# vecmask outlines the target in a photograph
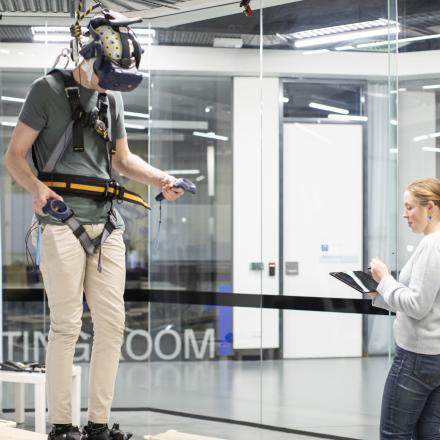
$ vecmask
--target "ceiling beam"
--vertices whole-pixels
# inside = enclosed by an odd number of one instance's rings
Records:
[[[152,26],[163,28],[177,26],[189,23],[212,19],[241,13],[243,9],[239,7],[240,2],[237,0],[193,0],[178,4],[180,11],[171,11],[165,7],[142,11],[136,11],[130,14],[139,16],[150,22]],[[254,11],[258,11],[261,6],[264,8],[299,2],[304,0],[254,0],[251,4]]]
[[[144,27],[149,24],[158,28],[166,28],[236,14],[243,10],[239,6],[239,0],[188,0],[188,1],[176,4],[180,10],[173,10],[168,7],[149,8],[142,10],[123,11],[128,16],[137,16],[143,18],[144,22],[138,27]],[[38,12],[18,12],[3,12],[3,18],[0,22],[0,26],[5,25],[13,26],[40,25],[48,24],[49,25],[63,25],[70,26],[72,23],[72,16],[68,13]],[[265,8],[298,2],[303,0],[254,0],[251,4],[253,9],[257,12],[262,5]],[[115,10],[121,10],[121,6],[118,7],[116,0],[113,4],[111,1],[106,3],[116,5]]]

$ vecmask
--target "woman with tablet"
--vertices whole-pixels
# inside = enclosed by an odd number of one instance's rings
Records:
[[[422,233],[424,236],[408,261],[403,267],[397,280],[390,274],[386,265],[379,258],[373,258],[370,263],[371,275],[378,284],[376,292],[369,295],[373,297],[373,305],[395,312],[397,316],[394,325],[394,335],[396,343],[396,353],[385,384],[382,403],[380,427],[380,439],[419,440],[440,439],[440,250],[440,180],[433,178],[425,178],[409,184],[404,194],[404,217],[413,233]]]

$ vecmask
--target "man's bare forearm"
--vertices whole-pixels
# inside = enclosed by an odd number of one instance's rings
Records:
[[[29,192],[33,194],[37,193],[43,184],[33,173],[26,159],[20,155],[12,153],[8,151],[5,156],[5,164],[9,172],[17,183]]]
[[[119,162],[115,168],[122,174],[128,178],[147,185],[153,185],[160,188],[164,183],[164,179],[171,177],[168,174],[149,164],[137,155],[132,153],[130,153],[124,160]]]

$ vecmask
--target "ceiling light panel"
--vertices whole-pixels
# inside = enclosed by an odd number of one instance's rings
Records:
[[[378,27],[382,27],[386,26],[390,24],[397,24],[393,21],[389,21],[385,19],[377,19],[377,20],[362,22],[336,26],[322,28],[299,32],[293,33],[292,35],[295,39],[299,39],[315,37],[327,35],[331,35],[344,32],[349,32],[353,31],[373,28]]]
[[[350,122],[348,121],[355,121],[364,122],[368,121],[368,117],[366,116],[352,115],[332,114],[328,114],[328,119],[333,120]]]
[[[310,102],[308,107],[326,111],[331,112],[347,115],[349,114],[349,110],[341,108],[327,105],[314,102]]]
[[[344,41],[348,41],[374,37],[386,35],[395,33],[400,32],[400,28],[396,26],[392,27],[384,27],[371,29],[359,30],[360,31],[342,33],[317,37],[308,38],[300,40],[295,41],[295,47],[300,48],[336,43]]]

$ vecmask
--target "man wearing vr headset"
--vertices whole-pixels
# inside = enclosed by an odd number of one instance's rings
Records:
[[[15,180],[33,195],[33,208],[42,227],[41,242],[41,270],[50,310],[50,330],[46,359],[48,406],[48,421],[53,424],[48,440],[128,440],[132,434],[122,432],[116,424],[110,430],[108,423],[124,330],[125,315],[123,298],[125,278],[125,247],[122,237],[125,224],[108,197],[100,200],[88,197],[86,192],[62,191],[63,179],[74,182],[78,179],[85,184],[82,188],[105,188],[106,194],[113,188],[119,199],[133,201],[111,178],[111,168],[138,182],[159,187],[167,200],[174,201],[183,194],[183,190],[174,186],[176,178],[150,165],[129,151],[124,123],[123,106],[120,91],[130,91],[138,86],[142,78],[138,68],[142,50],[133,33],[127,26],[136,21],[104,9],[104,14],[92,19],[89,25],[90,39],[80,52],[84,59],[73,71],[54,72],[35,81],[24,103],[6,155],[6,166]],[[83,291],[91,313],[94,329],[94,337],[89,376],[88,424],[81,432],[71,424],[71,372],[76,343],[80,332],[83,308]],[[44,214],[43,208],[50,199],[64,200],[73,211],[78,221],[92,240],[100,238],[105,226],[112,224],[107,239],[99,241],[99,251],[90,255],[86,253],[75,235],[69,227]],[[32,146],[39,177],[34,176],[25,158]],[[57,160],[53,160],[53,152],[57,147],[61,152]],[[44,181],[44,171],[49,169],[50,178]],[[92,184],[87,180],[91,175],[97,181]],[[117,91],[108,93],[108,102],[103,94],[108,90]]]

